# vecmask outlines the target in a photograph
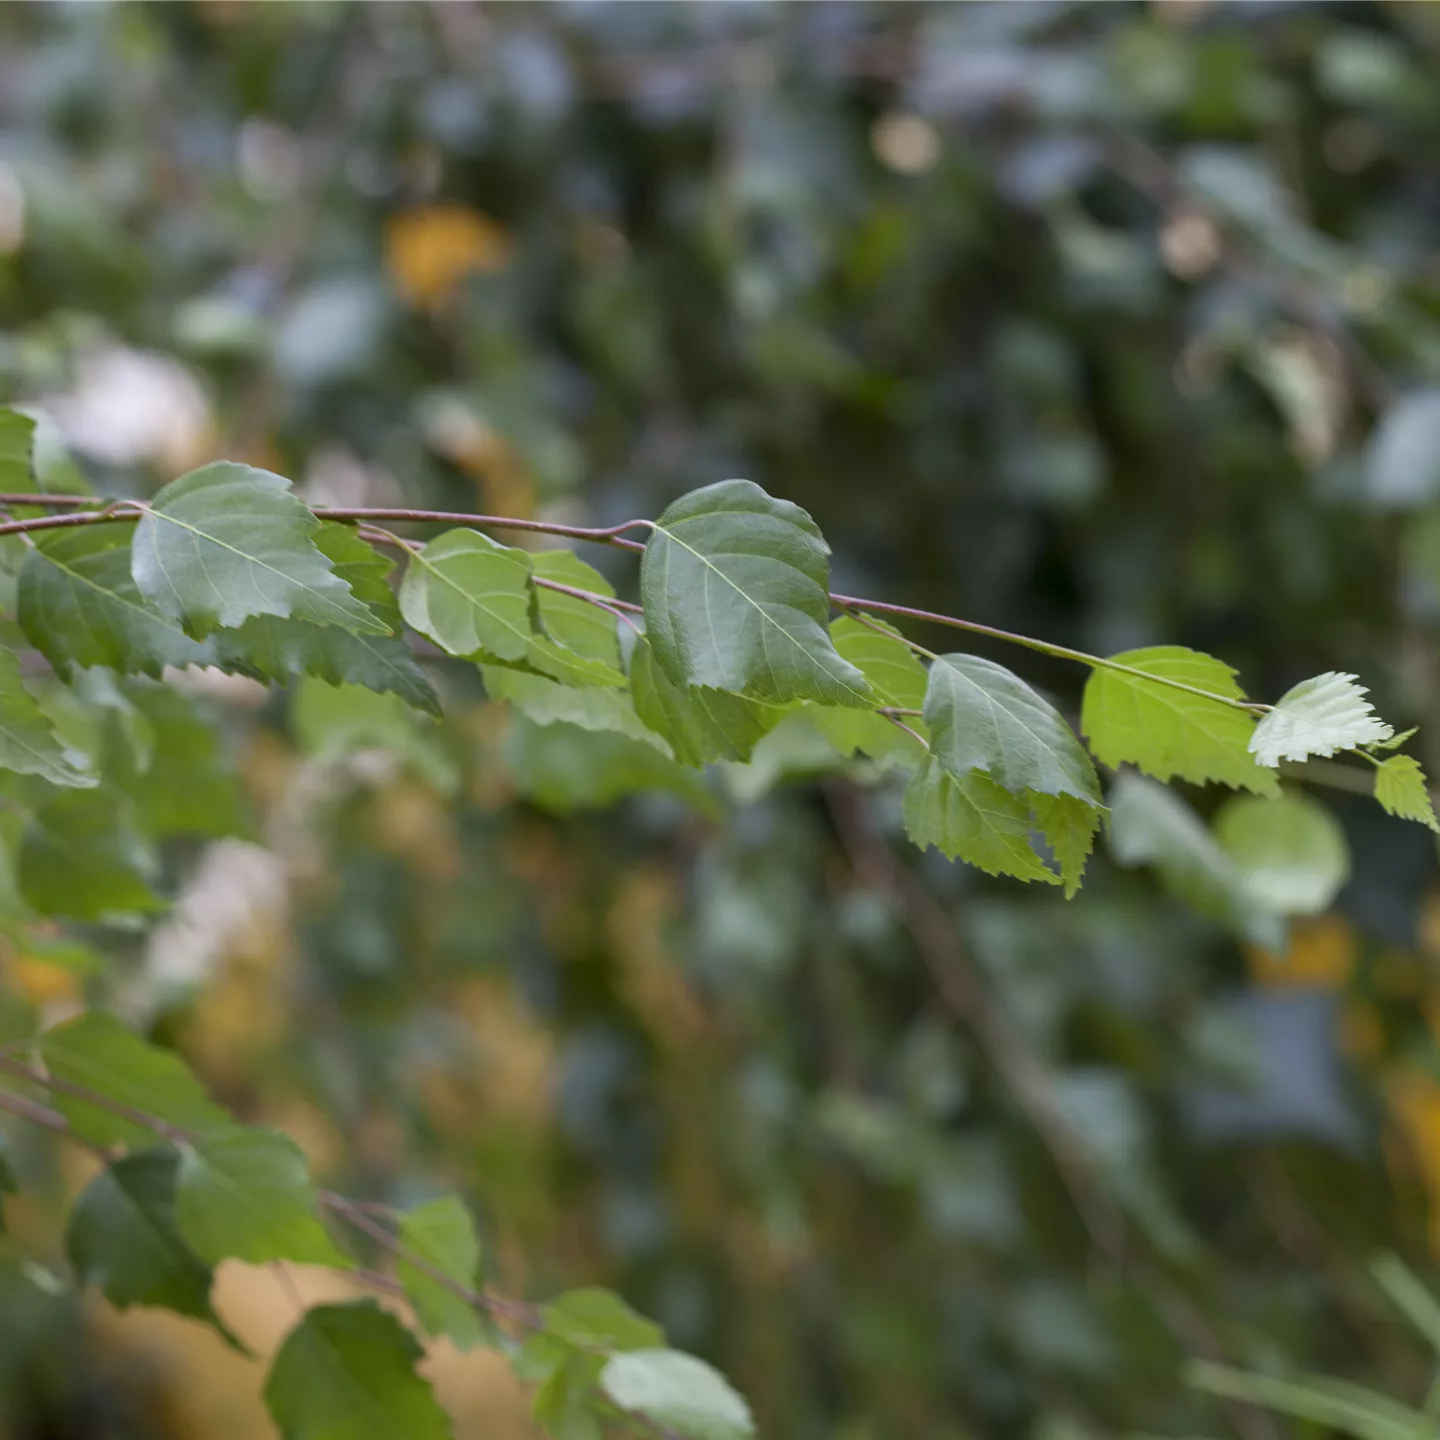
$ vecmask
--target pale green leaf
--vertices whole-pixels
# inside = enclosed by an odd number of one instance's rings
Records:
[[[79,1087],[123,1109],[188,1133],[212,1132],[232,1125],[231,1117],[213,1102],[184,1061],[174,1053],[148,1043],[109,1014],[91,1010],[44,1033],[37,1047],[47,1073],[68,1087]],[[75,1134],[97,1145],[118,1144],[137,1149],[151,1146],[157,1141],[156,1129],[84,1099],[66,1088],[55,1088],[51,1103],[64,1114]]]
[[[320,523],[292,492],[288,481],[265,470],[219,461],[172,481],[155,496],[137,527],[132,544],[132,574],[141,593],[201,639],[217,628],[232,628],[254,615],[288,616],[320,625],[335,625],[358,634],[389,634],[387,625],[356,597],[312,539]]]
[[[21,569],[18,584],[18,619],[29,640],[63,676],[81,667],[104,666],[123,673],[144,673],[158,679],[167,666],[207,665],[216,662],[214,647],[188,636],[178,621],[160,611],[142,596],[131,574],[131,526],[95,524],[39,534]]]
[[[334,686],[351,684],[400,696],[409,706],[439,716],[439,699],[404,639],[401,613],[387,581],[394,562],[361,539],[353,526],[325,521],[312,537],[316,546],[331,561],[335,575],[349,585],[353,594],[393,633],[355,634],[334,625],[315,625],[306,621],[267,615],[251,617],[236,629],[217,631],[211,639],[215,665],[265,681],[286,682],[298,675],[311,674]]]
[[[545,1329],[551,1335],[583,1349],[620,1351],[659,1348],[664,1346],[664,1334],[659,1327],[632,1309],[617,1295],[603,1288],[589,1287],[566,1292],[544,1307],[542,1313]]]
[[[483,660],[513,662],[525,660],[535,637],[536,598],[531,582],[532,560],[526,551],[501,545],[477,531],[461,528],[448,531],[412,554],[400,591],[400,607],[407,623],[452,655]]]
[[[1394,731],[1374,714],[1372,704],[1364,698],[1368,689],[1355,683],[1355,675],[1328,672],[1302,682],[1287,692],[1259,722],[1250,741],[1250,749],[1262,765],[1275,766],[1282,760],[1300,761],[1312,755],[1331,756],[1340,751],[1387,740]]]
[[[0,769],[39,777],[54,785],[77,788],[95,786],[97,780],[72,766],[55,734],[50,721],[22,682],[18,657],[8,648],[0,646]]]
[[[920,847],[934,846],[950,859],[958,859],[994,875],[1009,875],[1023,880],[1057,884],[1061,879],[1042,862],[1031,842],[1030,806],[1025,799],[1010,794],[981,772],[972,772],[962,778],[952,775],[931,756],[915,773],[906,789],[904,806],[907,835]]]
[[[1404,744],[1418,732],[1418,727],[1412,727],[1404,731],[1392,735],[1385,740],[1370,742],[1365,748],[1371,752],[1385,752],[1396,749]]]
[[[15,868],[22,897],[41,914],[95,922],[113,916],[150,913],[163,908],[163,902],[150,887],[158,866],[152,847],[134,827],[131,807],[115,795],[98,789],[62,793],[33,812],[22,834]]]
[[[1078,891],[1104,812],[1102,808],[1072,795],[1042,795],[1031,794],[1029,798],[1032,806],[1035,828],[1040,831],[1055,857],[1067,899],[1073,898]]]
[[[1324,1377],[1305,1377],[1295,1380],[1274,1376],[1247,1373],[1209,1362],[1193,1362],[1186,1375],[1190,1383],[1209,1392],[1275,1410],[1328,1429],[1337,1429],[1363,1440],[1418,1440],[1433,1427],[1425,1415],[1366,1387]]]
[[[923,706],[928,672],[895,629],[881,621],[843,616],[833,622],[829,632],[839,654],[863,672],[879,706],[918,711]],[[884,766],[897,765],[911,770],[923,762],[929,731],[919,714],[903,716],[904,729],[881,715],[851,707],[815,707],[814,721],[831,745],[844,756],[862,752]]]
[[[1411,756],[1390,757],[1376,768],[1375,799],[1387,812],[1398,817],[1416,821],[1435,831],[1440,831],[1425,775],[1418,762]]]
[[[1261,905],[1282,915],[1314,915],[1326,910],[1347,879],[1350,869],[1349,849],[1341,825],[1324,805],[1302,794],[1287,792],[1277,799],[1236,796],[1221,807],[1214,820],[1215,837],[1237,867],[1247,892]]]
[[[472,1216],[459,1198],[449,1195],[416,1207],[402,1217],[398,1236],[402,1248],[458,1285],[475,1289],[481,1252]],[[397,1265],[397,1274],[425,1332],[433,1337],[448,1336],[460,1349],[469,1349],[484,1340],[485,1332],[474,1306],[402,1254]]]
[[[536,584],[535,597],[543,633],[532,638],[526,658],[534,669],[573,686],[623,686],[626,680],[621,665],[616,615],[582,599]],[[530,559],[536,576],[611,599],[615,590],[598,572],[567,550],[533,551]]]
[[[1098,807],[1101,792],[1094,767],[1062,715],[1005,667],[977,656],[951,654],[938,657],[930,669],[923,714],[930,731],[932,756],[948,772],[960,779],[977,770],[985,773],[1001,788],[1018,797],[1029,791],[1042,795],[1070,795]]]
[[[1097,667],[1087,682],[1082,703],[1081,726],[1097,759],[1114,769],[1127,762],[1162,781],[1177,776],[1199,784],[1213,781],[1265,795],[1278,794],[1278,779],[1248,752],[1256,717],[1243,709],[1106,667]],[[1245,698],[1230,667],[1207,655],[1174,645],[1129,651],[1110,658],[1118,664],[1236,701]]]
[[[212,1265],[231,1257],[254,1264],[278,1259],[346,1268],[352,1263],[335,1245],[315,1214],[316,1199],[303,1153],[285,1134],[271,1129],[229,1126],[182,1146],[176,1213],[179,1232],[199,1257]]]
[[[66,1227],[66,1253],[80,1283],[98,1286],[117,1309],[139,1306],[161,1307],[214,1324],[221,1334],[234,1343],[210,1305],[212,1271],[184,1242],[175,1225],[175,1200],[179,1156],[169,1147],[144,1150],[116,1160],[90,1183],[73,1205]]]
[[[452,1427],[427,1381],[415,1370],[423,1352],[412,1334],[395,1318],[368,1300],[312,1307],[288,1335],[274,1358],[265,1388],[265,1403],[283,1440],[450,1440]]]
[[[637,1413],[689,1440],[746,1440],[756,1432],[748,1405],[720,1373],[702,1361],[681,1352],[663,1349],[647,1349],[626,1352],[610,1358],[601,1374],[601,1385],[611,1400],[624,1409]]]
[[[702,686],[684,687],[674,684],[656,662],[649,641],[642,636],[632,653],[630,678],[635,712],[646,727],[669,743],[677,761],[696,768],[714,760],[748,761],[757,742],[785,716],[785,709]]]
[[[610,731],[589,731],[563,722],[540,726],[516,716],[506,737],[505,752],[508,770],[518,793],[544,808],[562,813],[578,809],[601,808],[632,794],[657,791],[674,793],[707,813],[714,813],[716,803],[700,775],[666,756],[649,743]]]
[[[1154,866],[1168,892],[1201,914],[1216,921],[1246,939],[1274,950],[1284,947],[1284,924],[1275,911],[1257,902],[1245,886],[1241,872],[1193,810],[1167,788],[1130,772],[1122,772],[1111,789],[1108,833],[1111,852],[1122,866]]]
[[[482,671],[487,692],[493,700],[506,702],[535,723],[545,725],[563,722],[587,730],[616,732],[651,746],[669,758],[669,752],[660,736],[641,722],[628,691],[590,686],[579,688],[538,675],[494,666],[484,666]]]
[[[837,653],[828,632],[828,548],[809,514],[789,502],[775,500],[751,482],[733,479],[696,490],[670,505],[655,524],[641,563],[640,587],[650,641],[659,666],[678,687],[705,686],[772,703],[808,699],[836,705],[871,706],[874,700],[863,675]]]

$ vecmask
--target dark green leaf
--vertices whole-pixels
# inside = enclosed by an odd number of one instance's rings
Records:
[[[143,673],[159,679],[166,667],[215,663],[214,647],[191,638],[177,622],[144,599],[131,576],[132,526],[115,524],[95,524],[39,534],[20,571],[18,587],[18,617],[28,639],[61,674],[70,674],[78,667],[105,666],[123,673]]]
[[[212,1270],[184,1243],[175,1226],[175,1197],[179,1155],[168,1147],[141,1151],[115,1161],[88,1186],[75,1203],[67,1223],[66,1250],[80,1283],[98,1286],[112,1304],[121,1309],[136,1305],[162,1307],[213,1324],[232,1344],[236,1342],[216,1316],[210,1301]]]
[[[133,537],[132,573],[140,592],[200,639],[219,628],[234,628],[253,615],[286,616],[320,625],[335,625],[358,634],[389,634],[389,627],[355,596],[312,539],[320,523],[291,491],[289,481],[269,472],[228,462],[216,462],[172,481],[153,498]]]
[[[642,560],[640,583],[650,641],[660,668],[678,687],[705,686],[776,704],[808,699],[828,704],[869,707],[875,702],[863,674],[837,653],[828,632],[828,548],[811,517],[796,505],[774,499],[752,482],[732,479],[692,492],[670,505],[656,523]]]
[[[952,775],[962,779],[975,771],[984,772],[1001,788],[1018,797],[1029,791],[1039,795],[1070,795],[1098,807],[1100,800],[1099,784],[1092,764],[1062,716],[1011,671],[984,658],[961,654],[942,655],[931,665],[923,716],[930,730],[933,759]]]
[[[449,1440],[451,1424],[437,1403],[428,1382],[415,1371],[422,1349],[404,1325],[370,1301],[313,1307],[287,1337],[275,1357],[265,1387],[265,1402],[283,1440]]]

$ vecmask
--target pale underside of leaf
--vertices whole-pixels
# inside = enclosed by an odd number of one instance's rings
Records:
[[[1260,721],[1250,741],[1250,749],[1262,765],[1275,766],[1283,760],[1301,761],[1312,755],[1328,757],[1340,751],[1387,740],[1394,730],[1374,714],[1366,688],[1355,683],[1355,675],[1328,672],[1302,682],[1288,691]]]

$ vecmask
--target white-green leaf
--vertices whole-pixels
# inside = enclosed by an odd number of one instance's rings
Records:
[[[531,556],[525,551],[501,545],[475,530],[460,528],[446,532],[412,555],[399,593],[403,618],[414,628],[452,655],[483,660],[524,661],[537,634]]]
[[[233,1123],[229,1114],[211,1100],[202,1085],[178,1055],[150,1044],[107,1013],[93,1009],[44,1033],[37,1048],[47,1073],[67,1086],[79,1087],[120,1107],[189,1133],[200,1134],[226,1128]],[[82,1098],[67,1088],[57,1087],[50,1098],[78,1136],[96,1145],[118,1144],[137,1149],[153,1146],[158,1138],[155,1128]]]
[[[1216,838],[1237,867],[1247,892],[1261,905],[1282,915],[1315,915],[1327,909],[1349,876],[1350,865],[1348,846],[1341,825],[1324,805],[1300,793],[1287,792],[1276,800],[1242,796],[1227,801],[1213,820]]]
[[[1389,758],[1378,766],[1375,787],[1375,799],[1388,813],[1423,824],[1434,831],[1440,831],[1425,775],[1418,762],[1413,757],[1401,755]]]
[[[690,1440],[746,1440],[755,1434],[754,1422],[746,1402],[717,1370],[696,1358],[677,1351],[661,1349],[627,1351],[610,1358],[601,1374],[601,1385],[609,1398],[622,1408],[642,1414],[656,1424]]]
[[[237,626],[253,615],[289,616],[319,625],[335,625],[358,634],[388,634],[390,628],[353,595],[348,584],[334,572],[330,559],[312,542],[320,522],[290,490],[290,481],[266,471],[229,462],[216,462],[172,481],[155,496],[137,527],[132,544],[132,574],[140,592],[199,639],[218,628]]]
[[[676,686],[705,686],[776,704],[808,699],[836,705],[871,706],[874,700],[864,676],[837,653],[828,632],[828,548],[811,517],[796,505],[774,499],[752,482],[732,479],[694,491],[669,506],[656,523],[642,559],[640,583],[649,637],[658,664]]]
[[[1177,776],[1196,783],[1216,782],[1270,796],[1279,793],[1277,776],[1257,763],[1249,749],[1256,717],[1244,709],[1106,667],[1098,667],[1087,682],[1082,703],[1081,726],[1097,759],[1114,769],[1127,762],[1162,781]],[[1234,700],[1244,699],[1232,669],[1210,656],[1174,645],[1128,651],[1111,658],[1116,664]]]
[[[667,741],[678,762],[695,768],[715,760],[748,761],[757,742],[785,717],[786,709],[701,686],[684,687],[674,684],[656,662],[648,639],[641,637],[631,656],[631,682],[634,709],[642,724]]]
[[[1028,796],[1032,805],[1035,828],[1041,832],[1054,855],[1068,900],[1077,893],[1104,814],[1103,808],[1071,795],[1032,795]]]
[[[1277,912],[1258,903],[1245,886],[1241,872],[1193,810],[1167,788],[1131,772],[1122,772],[1111,788],[1108,833],[1111,852],[1122,866],[1153,865],[1168,891],[1201,914],[1226,926],[1243,938],[1272,949],[1283,948],[1285,928]]]
[[[505,701],[537,724],[566,723],[592,731],[615,731],[652,746],[669,758],[669,752],[660,736],[642,722],[628,691],[591,685],[581,688],[558,682],[547,677],[495,666],[486,666],[482,668],[487,693],[495,700]]]
[[[1371,703],[1364,698],[1368,691],[1350,674],[1327,672],[1302,682],[1287,692],[1259,722],[1250,741],[1250,749],[1261,764],[1274,767],[1282,760],[1300,761],[1312,755],[1331,756],[1337,752],[1389,739],[1393,728],[1375,716]]]
[[[20,572],[18,584],[18,617],[27,637],[63,676],[78,668],[102,666],[124,673],[144,673],[159,679],[165,667],[214,664],[214,648],[187,635],[179,622],[149,603],[140,592],[131,573],[131,526],[101,523],[37,534]]]
[[[316,1200],[304,1155],[289,1137],[275,1130],[233,1126],[212,1132],[183,1147],[176,1208],[179,1231],[198,1256],[212,1265],[230,1257],[252,1263],[282,1259],[347,1268],[352,1262],[335,1245],[315,1214]]]
[[[904,811],[907,834],[920,847],[933,845],[950,859],[958,859],[994,875],[1009,875],[1023,880],[1059,884],[1061,879],[1038,856],[1031,841],[1030,805],[1024,798],[1012,795],[980,771],[961,777],[952,775],[931,756],[914,774],[905,792]]]
[[[76,769],[68,759],[47,718],[22,682],[18,656],[7,647],[0,647],[0,770],[36,775],[54,785],[77,788],[94,786],[98,781]]]
[[[951,654],[938,657],[931,667],[924,705],[924,718],[930,730],[932,756],[948,772],[960,779],[977,770],[986,773],[998,786],[1018,797],[1030,790],[1041,795],[1071,795],[1094,806],[1100,805],[1100,790],[1094,767],[1065,720],[1050,704],[1005,667],[977,656]]]
[[[472,1216],[457,1196],[447,1196],[416,1207],[403,1215],[398,1237],[404,1252],[411,1253],[429,1268],[423,1268],[401,1253],[396,1271],[423,1329],[431,1336],[446,1336],[462,1349],[472,1348],[485,1338],[485,1332],[474,1306],[441,1282],[429,1271],[437,1271],[459,1286],[475,1289],[481,1252]]]
[[[1418,508],[1440,492],[1440,390],[1429,388],[1402,395],[1385,410],[1370,439],[1364,463],[1364,495],[1375,505],[1387,508]]]
[[[415,1370],[423,1352],[412,1334],[394,1317],[369,1300],[312,1307],[284,1340],[274,1359],[265,1387],[265,1403],[283,1440],[450,1440],[452,1427],[427,1381]]]

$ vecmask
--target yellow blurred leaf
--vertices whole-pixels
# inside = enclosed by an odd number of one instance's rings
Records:
[[[465,275],[502,269],[511,257],[511,238],[501,226],[479,213],[461,205],[445,204],[400,212],[388,221],[385,245],[386,268],[394,284],[413,306],[430,307],[442,302]]]
[[[1289,952],[1283,954],[1252,946],[1245,949],[1252,976],[1258,985],[1277,988],[1338,986],[1348,978],[1354,966],[1357,954],[1356,936],[1348,922],[1340,915],[1332,912],[1312,919],[1292,921]]]

